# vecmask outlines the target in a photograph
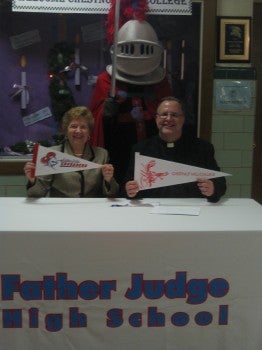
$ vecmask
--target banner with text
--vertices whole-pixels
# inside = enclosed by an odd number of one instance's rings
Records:
[[[76,232],[33,232],[29,233],[13,232],[1,236],[0,261],[1,289],[0,346],[1,350],[82,350],[87,349],[106,350],[163,349],[212,350],[216,349],[231,350],[241,349],[256,350],[261,349],[262,342],[261,325],[261,263],[261,235],[252,240],[249,233],[225,232],[214,233],[186,232],[182,233],[148,232],[127,233],[123,232],[90,233]],[[78,205],[70,217],[65,216],[64,226],[68,220],[78,220]],[[87,227],[89,210],[85,204]],[[44,210],[41,217],[48,219]],[[244,247],[248,247],[248,252],[244,254]],[[176,227],[176,218],[172,223]],[[247,254],[252,251],[252,258]]]
[[[12,0],[12,10],[15,12],[23,12],[68,13],[72,13],[107,14],[109,10],[111,4],[111,0],[52,0],[54,1],[46,0]],[[192,15],[192,0],[148,0],[149,8],[148,14],[159,15]]]

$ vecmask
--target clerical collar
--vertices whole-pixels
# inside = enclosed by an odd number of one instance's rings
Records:
[[[166,145],[167,148],[174,148],[175,147],[175,143],[173,142],[167,142]]]
[[[161,138],[159,134],[158,136],[159,140],[164,147],[171,149],[177,146],[175,145],[180,142],[180,139],[176,140],[172,142],[168,142]]]

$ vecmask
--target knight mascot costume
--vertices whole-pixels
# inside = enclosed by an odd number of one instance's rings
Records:
[[[140,140],[151,136],[156,133],[155,119],[156,109],[160,99],[173,93],[166,77],[165,70],[161,65],[163,61],[163,49],[153,28],[145,19],[145,15],[148,9],[146,1],[128,3],[122,0],[120,6],[121,19],[119,23],[119,30],[117,34],[117,41],[110,51],[113,64],[106,67],[106,70],[99,75],[90,104],[90,108],[95,118],[95,125],[92,141],[94,145],[104,147],[109,151],[110,161],[115,166],[115,177],[120,184],[123,182],[129,161],[129,157],[132,146]],[[112,30],[113,16],[115,9],[115,2],[113,2],[107,18],[107,40],[112,43],[112,35],[115,31]],[[115,60],[112,59],[115,53]]]

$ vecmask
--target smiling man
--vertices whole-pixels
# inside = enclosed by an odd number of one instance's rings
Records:
[[[158,107],[156,115],[156,123],[159,131],[159,135],[161,139],[167,142],[167,147],[174,147],[174,143],[182,136],[182,131],[185,120],[185,116],[182,109],[182,105],[178,99],[172,98],[171,97],[162,101]]]
[[[220,171],[214,156],[214,148],[212,144],[206,141],[188,134],[184,129],[185,119],[186,119],[184,106],[182,102],[171,96],[163,98],[158,107],[155,120],[158,130],[158,135],[154,136],[135,145],[132,150],[131,159],[127,174],[125,188],[126,193],[129,198],[140,198],[144,197],[159,198],[206,198],[211,202],[216,202],[225,194],[226,188],[226,182],[224,177],[212,179],[206,179],[200,178],[195,182],[188,183],[156,188],[140,191],[137,181],[133,180],[134,172],[134,160],[136,151],[142,155],[161,159],[212,170]]]

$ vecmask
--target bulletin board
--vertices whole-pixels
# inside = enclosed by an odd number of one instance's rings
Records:
[[[0,66],[1,77],[0,82],[0,124],[0,155],[5,154],[6,149],[13,150],[24,153],[29,153],[32,142],[40,142],[45,146],[55,144],[60,137],[59,122],[54,112],[50,90],[50,51],[64,46],[64,52],[75,54],[75,49],[79,48],[79,67],[81,65],[80,84],[75,85],[75,71],[74,67],[65,72],[65,78],[69,94],[73,98],[76,105],[88,105],[92,95],[97,76],[111,63],[110,48],[105,39],[106,14],[96,14],[13,12],[9,1],[0,5],[0,43],[1,47]],[[167,75],[176,96],[186,98],[189,107],[187,120],[197,131],[198,115],[198,106],[200,39],[201,5],[197,3],[192,3],[192,16],[184,15],[149,15],[147,20],[154,28],[162,45],[166,49]],[[23,81],[23,72],[26,75],[24,101],[26,108],[22,108],[21,102]],[[64,69],[69,66],[65,62]]]
[[[0,114],[1,125],[0,132],[0,148],[13,145],[26,140],[38,141],[43,140],[50,144],[54,141],[54,137],[59,131],[58,121],[53,112],[50,89],[51,75],[50,70],[52,58],[49,51],[54,50],[58,55],[74,55],[75,46],[79,46],[80,62],[85,71],[81,69],[80,83],[75,85],[75,69],[73,68],[64,73],[68,91],[72,96],[76,104],[87,105],[91,96],[94,82],[93,75],[102,70],[109,58],[108,52],[102,48],[104,32],[103,28],[105,19],[104,15],[88,15],[88,22],[86,15],[70,15],[38,13],[14,13],[9,9],[5,11],[1,10],[1,43],[0,72],[1,76],[0,83],[0,103],[1,107]],[[26,108],[22,107],[21,87],[23,79],[23,74],[26,74]],[[63,97],[63,89],[61,89],[61,99],[58,95],[58,100],[67,101]],[[65,63],[63,68],[67,69],[68,62]],[[79,35],[82,40],[76,42]]]
[[[219,79],[215,81],[215,105],[217,110],[224,111],[236,111],[249,110],[253,107],[252,100],[252,96],[254,95],[253,82],[249,80],[227,80]]]

